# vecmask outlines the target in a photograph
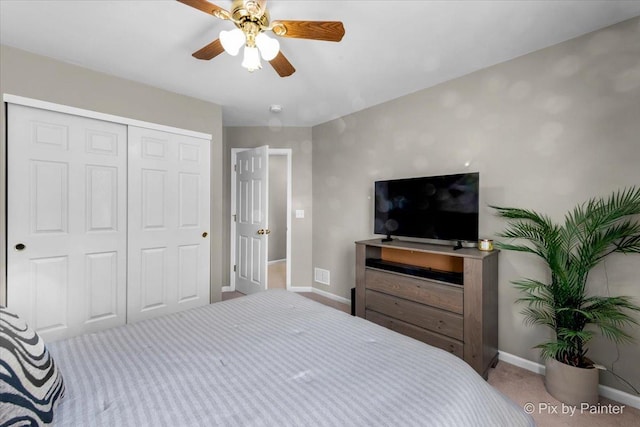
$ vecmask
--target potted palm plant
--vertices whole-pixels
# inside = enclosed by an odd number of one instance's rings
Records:
[[[498,236],[513,240],[496,244],[500,249],[534,254],[546,262],[550,275],[546,282],[525,277],[511,282],[525,295],[517,300],[528,305],[523,311],[526,324],[548,326],[554,333],[554,339],[537,345],[546,366],[545,383],[548,392],[559,400],[576,406],[583,402],[595,405],[598,401],[598,371],[587,355],[587,344],[598,330],[604,336],[616,342],[630,342],[632,338],[623,327],[638,323],[631,314],[640,310],[629,296],[604,296],[591,294],[587,288],[587,281],[590,271],[611,253],[640,253],[640,188],[631,187],[604,198],[594,198],[576,207],[564,216],[564,224],[556,224],[548,216],[525,209],[492,206],[499,216],[508,219],[507,229]]]

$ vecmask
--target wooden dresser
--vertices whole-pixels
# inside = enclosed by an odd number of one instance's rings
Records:
[[[489,368],[497,364],[498,350],[498,251],[484,252],[471,247],[455,250],[451,247],[395,240],[388,242],[375,239],[356,242],[356,315],[429,344],[446,350],[463,359],[486,379]]]

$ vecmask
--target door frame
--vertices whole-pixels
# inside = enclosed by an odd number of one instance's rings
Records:
[[[234,267],[236,264],[236,243],[235,239],[236,227],[236,223],[233,218],[236,213],[236,172],[234,167],[237,161],[237,153],[249,150],[253,148],[231,148],[231,159],[230,174],[231,178],[230,185],[231,190],[230,199],[230,262],[229,266],[230,276],[230,285],[222,287],[222,292],[235,291],[235,276]],[[280,156],[286,156],[287,160],[286,173],[287,171],[287,202],[286,213],[287,217],[286,224],[286,289],[290,291],[291,285],[291,217],[292,195],[292,149],[288,148],[269,148],[268,151],[269,156],[275,155]],[[267,290],[269,285],[267,280]]]

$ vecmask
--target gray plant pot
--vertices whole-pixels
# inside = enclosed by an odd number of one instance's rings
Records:
[[[587,403],[590,405],[596,405],[599,400],[598,391],[599,377],[599,373],[598,369],[592,368],[579,368],[564,364],[552,358],[547,358],[545,365],[546,369],[545,374],[545,386],[547,390],[553,397],[566,404],[575,406],[579,406],[583,403]]]

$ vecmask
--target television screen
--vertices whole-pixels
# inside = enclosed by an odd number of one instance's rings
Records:
[[[380,181],[375,181],[375,203],[374,234],[456,241],[478,241],[479,183],[479,173],[460,174]]]

